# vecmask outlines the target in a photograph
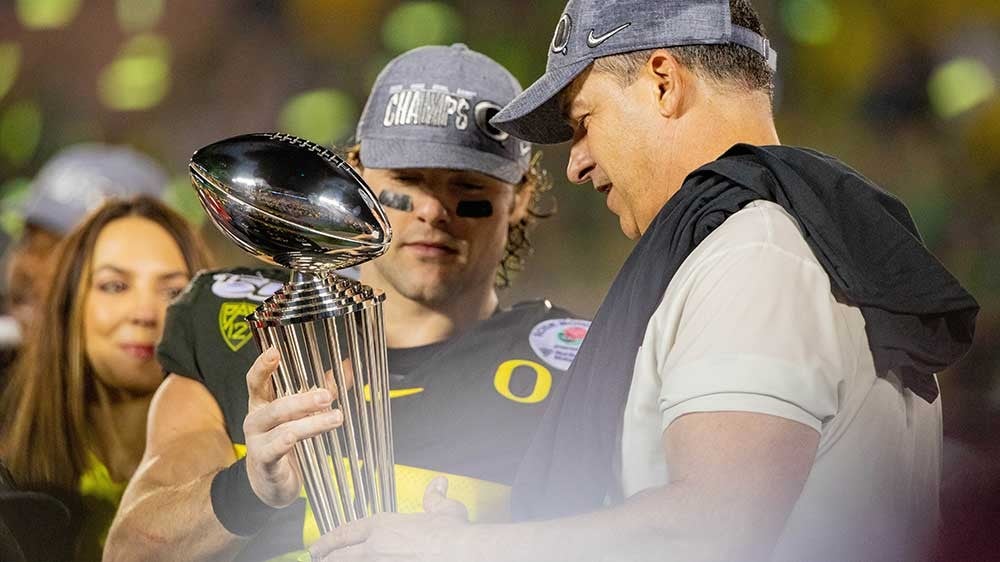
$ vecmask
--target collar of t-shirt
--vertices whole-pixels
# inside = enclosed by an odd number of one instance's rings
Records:
[[[402,382],[422,365],[427,363],[435,356],[454,343],[458,335],[441,341],[419,346],[404,348],[387,348],[387,359],[391,383],[396,384]],[[501,312],[501,308],[497,305],[490,317],[491,319]]]
[[[449,345],[450,339],[426,345],[406,348],[387,348],[387,354],[388,366],[392,383],[399,383]]]

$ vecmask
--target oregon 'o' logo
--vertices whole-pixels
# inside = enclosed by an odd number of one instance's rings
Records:
[[[495,373],[494,384],[496,391],[506,398],[519,403],[531,404],[540,402],[546,399],[551,391],[552,383],[552,376],[550,371],[541,364],[527,360],[508,360],[500,365]],[[520,396],[513,393],[511,389],[511,382],[514,372],[519,368],[528,368],[534,372],[535,380],[531,392],[526,396]]]
[[[509,134],[496,128],[490,123],[490,119],[500,111],[501,107],[493,102],[487,101],[481,101],[475,105],[474,114],[477,125],[482,132],[489,137],[501,143],[505,141],[509,136]]]
[[[564,55],[567,53],[567,48],[570,36],[572,20],[568,14],[563,14],[560,19],[555,30],[551,44],[551,52]]]

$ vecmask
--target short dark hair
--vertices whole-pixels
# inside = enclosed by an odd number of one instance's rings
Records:
[[[737,87],[744,91],[765,91],[772,97],[774,86],[774,74],[767,65],[767,61],[758,53],[741,45],[727,44],[678,46],[667,48],[681,64],[704,77],[720,84]],[[594,70],[613,74],[623,86],[629,85],[637,78],[638,72],[656,49],[650,49],[598,58],[593,63]],[[748,29],[766,38],[766,32],[756,12],[748,0],[730,0],[731,19],[732,23]]]

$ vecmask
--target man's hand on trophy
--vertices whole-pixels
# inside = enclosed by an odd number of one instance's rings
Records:
[[[457,528],[468,524],[467,508],[460,502],[447,497],[447,478],[440,476],[430,482],[425,491],[423,502],[425,513],[417,514],[384,513],[345,524],[324,535],[309,547],[311,558],[314,562],[404,561],[409,562],[468,562],[461,552],[462,548],[454,543],[455,532]]]
[[[279,363],[279,352],[272,347],[260,355],[247,373],[248,399],[248,414],[243,424],[247,447],[246,464],[249,481],[255,493],[264,503],[273,507],[283,507],[289,505],[298,497],[302,483],[293,448],[297,442],[339,427],[344,420],[339,409],[331,409],[331,404],[336,398],[336,385],[330,385],[331,390],[317,389],[276,399],[270,380]]]

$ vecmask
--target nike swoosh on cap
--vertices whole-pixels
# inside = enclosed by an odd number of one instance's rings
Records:
[[[594,31],[592,28],[590,31],[587,38],[587,45],[591,48],[596,48],[611,37],[628,27],[632,23],[628,22],[608,32],[597,37],[594,36]]]

